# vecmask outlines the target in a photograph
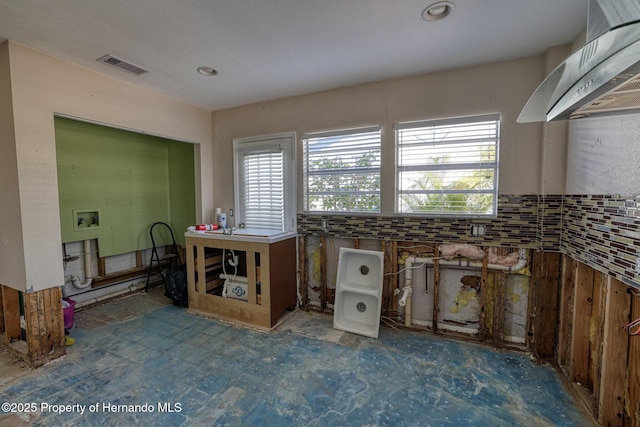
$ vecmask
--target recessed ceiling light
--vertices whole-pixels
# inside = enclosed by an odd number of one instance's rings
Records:
[[[439,1],[425,8],[422,13],[422,18],[426,21],[436,21],[444,18],[450,15],[455,7],[454,3],[447,1]]]
[[[206,66],[201,66],[197,68],[197,72],[205,76],[214,76],[218,74],[218,72],[214,69],[210,67]]]

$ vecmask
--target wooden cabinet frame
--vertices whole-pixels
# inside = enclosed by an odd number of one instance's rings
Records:
[[[295,308],[297,303],[296,244],[295,237],[272,243],[253,242],[205,237],[186,236],[186,252],[188,287],[189,311],[197,314],[229,320],[239,323],[269,329],[276,325],[282,314],[289,308]],[[246,301],[224,297],[207,293],[206,273],[207,265],[205,256],[206,248],[241,251],[246,253],[247,290],[248,300]],[[256,269],[256,253],[259,257],[260,266]],[[261,283],[258,299],[257,281]]]

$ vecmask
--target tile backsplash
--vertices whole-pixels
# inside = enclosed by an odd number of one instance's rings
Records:
[[[306,235],[351,238],[407,241],[428,241],[444,243],[461,242],[481,245],[526,248],[565,253],[577,260],[614,277],[631,286],[640,287],[640,275],[636,274],[640,252],[640,196],[598,195],[499,195],[498,212],[496,218],[430,218],[414,216],[378,216],[358,215],[298,214],[298,233]],[[484,228],[484,236],[475,236],[470,232],[475,225]]]
[[[564,200],[561,251],[597,270],[602,271],[631,286],[640,287],[640,276],[637,271],[640,254],[640,195],[626,197],[618,195],[565,195]]]

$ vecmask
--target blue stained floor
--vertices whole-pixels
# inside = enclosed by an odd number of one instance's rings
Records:
[[[0,425],[61,426],[129,426],[134,425],[195,426],[584,426],[592,423],[580,410],[563,387],[559,375],[549,366],[536,364],[523,354],[494,350],[481,346],[426,334],[382,327],[377,340],[332,330],[332,316],[319,313],[295,312],[273,332],[264,333],[189,314],[184,309],[161,303],[149,304],[150,294],[141,294],[76,314],[77,326],[71,330],[76,343],[62,360],[28,373],[5,384],[0,392],[0,402],[35,403],[39,411],[20,415],[0,415]],[[40,410],[42,404],[61,405],[85,405],[84,414],[77,412],[59,414]]]

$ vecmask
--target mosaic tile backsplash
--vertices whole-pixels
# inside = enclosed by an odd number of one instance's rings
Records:
[[[640,255],[640,196],[625,197],[614,195],[500,195],[498,203],[498,213],[496,218],[480,219],[432,218],[401,216],[332,215],[298,214],[298,232],[305,235],[405,241],[427,241],[445,243],[471,243],[481,245],[538,249],[546,251],[566,253],[575,259],[612,276],[631,286],[640,287],[640,276],[636,273],[637,259]],[[473,226],[484,226],[484,236],[472,236],[471,231]]]
[[[561,251],[599,271],[605,272],[628,285],[640,288],[640,280],[638,258],[640,254],[640,195],[626,197],[617,195],[565,195],[564,200],[564,210],[561,245]]]
[[[539,248],[541,240],[539,225],[539,195],[500,195],[498,203],[498,213],[496,218],[436,218],[401,216],[330,215],[298,214],[298,233],[317,236],[324,235],[345,238],[373,239],[407,241],[430,241],[446,243],[457,243],[463,240],[468,243],[490,246],[508,246],[528,248]],[[484,227],[484,236],[473,236],[471,230],[474,225]],[[559,226],[560,220],[554,217]],[[326,229],[322,226],[326,223]]]

